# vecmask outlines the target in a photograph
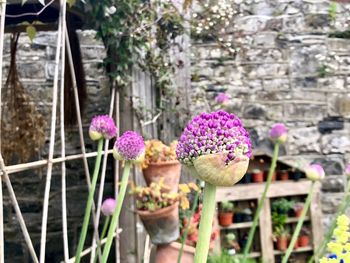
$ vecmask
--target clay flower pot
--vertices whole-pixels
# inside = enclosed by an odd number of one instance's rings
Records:
[[[172,192],[177,192],[181,171],[181,165],[179,161],[175,160],[174,161],[170,161],[157,163],[150,163],[147,168],[143,169],[143,173],[147,186],[148,186],[153,182],[158,182],[162,176],[164,179],[164,184],[169,187],[170,187]]]
[[[267,181],[267,179],[269,171],[264,171],[264,181]],[[276,181],[276,173],[275,171],[272,175],[271,181]]]
[[[281,251],[286,251],[288,247],[288,238],[286,237],[277,237],[276,244],[277,249]]]
[[[233,221],[233,213],[231,212],[220,212],[218,215],[219,224],[222,226],[226,227],[227,226],[231,225]]]
[[[137,212],[147,231],[153,244],[167,244],[179,238],[179,233],[178,202],[168,207],[163,208],[153,212],[148,211],[144,211],[138,210]]]
[[[173,263],[177,262],[177,260],[181,246],[181,244],[177,242],[172,242],[172,243],[164,245],[158,245],[157,247],[156,254],[155,263]],[[194,261],[195,248],[187,245],[185,245],[184,248],[181,260],[181,263],[193,263]]]
[[[281,181],[285,181],[289,180],[289,175],[288,171],[280,171],[279,174],[279,178]]]
[[[298,243],[299,247],[304,247],[309,246],[310,242],[310,240],[309,236],[305,235],[302,235],[298,237]]]
[[[294,210],[295,212],[295,217],[300,218],[300,217],[302,213],[303,208],[299,208]]]
[[[258,183],[260,183],[264,181],[264,172],[262,171],[253,171],[252,175],[253,181],[253,182]]]
[[[299,243],[297,239],[293,247],[294,249],[298,249],[299,247]],[[290,244],[291,240],[290,239],[288,240],[289,244],[288,245]]]

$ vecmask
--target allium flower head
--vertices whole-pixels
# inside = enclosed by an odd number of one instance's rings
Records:
[[[141,161],[144,155],[145,146],[143,138],[137,132],[131,131],[126,131],[123,135],[119,137],[115,143],[113,150],[113,155],[116,159],[121,160],[137,162]]]
[[[194,172],[196,171],[198,177],[205,181],[209,182],[215,185],[234,185],[239,170],[239,177],[242,171],[246,172],[246,167],[248,164],[251,153],[251,144],[248,132],[244,129],[240,120],[234,115],[221,110],[210,113],[203,113],[193,118],[186,127],[179,140],[176,151],[177,157],[179,160]],[[232,172],[233,168],[236,172]]]
[[[94,140],[98,140],[102,138],[109,139],[111,139],[116,136],[117,132],[117,128],[112,118],[107,115],[97,115],[92,119],[89,130],[89,134],[91,139]]]
[[[345,171],[345,175],[349,177],[350,177],[350,165],[349,163],[346,167]]]
[[[102,213],[106,216],[110,216],[113,215],[115,209],[116,203],[116,202],[114,198],[107,198],[107,200],[106,198],[102,204],[101,209]]]
[[[280,143],[285,143],[287,139],[287,130],[286,126],[282,123],[275,123],[270,130],[269,135],[272,140],[277,142]]]
[[[218,104],[222,104],[225,105],[229,102],[230,98],[230,96],[223,92],[220,92],[220,94],[219,92],[215,98],[215,102]]]
[[[307,167],[306,167],[305,171],[306,175],[307,178],[313,181],[317,181],[321,180],[325,177],[325,173],[323,167],[321,165],[317,164],[312,164]]]

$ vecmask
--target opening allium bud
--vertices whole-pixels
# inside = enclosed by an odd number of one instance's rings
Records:
[[[285,143],[287,139],[287,130],[286,126],[282,123],[275,123],[270,130],[269,135],[272,140],[277,142],[280,143]]]
[[[219,92],[215,98],[215,102],[218,104],[222,104],[225,105],[229,102],[230,98],[230,96],[222,92],[220,94]]]
[[[144,142],[143,137],[138,134],[137,132],[131,131],[126,131],[123,135],[119,137],[115,143],[113,150],[113,155],[115,159],[129,161],[138,162],[142,161],[144,154],[145,146]]]
[[[107,115],[98,115],[93,118],[90,125],[89,131],[89,135],[92,140],[98,140],[102,138],[109,139],[111,139],[116,136],[117,132],[117,128],[112,118]]]
[[[102,213],[106,216],[110,216],[113,215],[116,205],[116,202],[114,198],[107,198],[107,200],[106,198],[102,204],[101,209]]]
[[[248,132],[244,129],[240,120],[234,115],[221,110],[210,113],[203,113],[195,117],[189,122],[181,136],[176,151],[177,157],[181,163],[185,164],[196,176],[205,181],[217,186],[231,186],[241,179],[246,172],[251,154],[251,144]]]
[[[321,180],[325,177],[325,173],[323,167],[321,165],[317,164],[312,164],[307,167],[306,167],[305,171],[306,175],[307,178],[313,181],[317,181]]]
[[[350,177],[350,165],[349,163],[346,167],[345,171],[345,175],[349,177]]]

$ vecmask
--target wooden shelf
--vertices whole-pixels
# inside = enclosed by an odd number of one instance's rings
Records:
[[[244,222],[240,223],[234,223],[226,227],[222,226],[219,226],[221,230],[222,229],[238,229],[245,228],[249,228],[254,224],[251,222]]]
[[[299,218],[297,217],[289,217],[291,218],[287,218],[286,223],[294,223],[298,222]],[[306,216],[304,222],[309,221],[310,221],[310,217],[308,216]]]
[[[304,247],[293,250],[292,253],[297,253],[308,252],[313,250],[311,246],[306,246],[308,247]],[[281,255],[285,254],[286,251],[284,251],[274,250],[274,255]]]
[[[253,252],[248,254],[248,258],[256,258],[261,257],[261,253],[259,252]],[[237,255],[233,255],[239,257],[243,257],[243,254],[235,254]]]

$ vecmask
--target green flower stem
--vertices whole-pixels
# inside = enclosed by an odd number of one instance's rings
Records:
[[[185,242],[187,238],[190,224],[185,228],[181,242],[181,246],[177,260],[177,263],[181,263],[181,260],[183,253]],[[200,193],[200,190],[197,190],[193,202],[193,203],[189,216],[188,215],[189,224],[196,210]]]
[[[327,245],[331,239],[335,228],[337,224],[337,218],[341,215],[345,213],[350,204],[350,195],[349,197],[350,189],[350,179],[347,183],[347,186],[345,190],[344,196],[339,206],[335,216],[334,216],[332,221],[325,236],[325,237],[313,256],[308,260],[308,263],[309,263],[313,262],[315,258],[319,258],[323,256],[325,254]]]
[[[295,242],[296,242],[302,227],[303,223],[305,219],[306,214],[310,206],[313,194],[314,186],[315,186],[315,182],[312,182],[311,186],[310,187],[308,195],[303,208],[302,213],[298,221],[297,225],[295,229],[291,240],[287,250],[283,258],[282,263],[287,263],[290,256],[294,247]]]
[[[128,183],[129,173],[130,175],[131,162],[127,161],[126,160],[123,172],[121,184],[119,194],[118,194],[116,207],[112,217],[111,223],[109,227],[109,231],[108,231],[106,244],[105,244],[102,257],[102,263],[106,263],[107,262],[112,243],[113,239],[113,236],[116,230],[118,221],[122,206],[126,191]]]
[[[97,155],[95,163],[95,166],[92,179],[91,187],[89,193],[85,211],[82,229],[76,253],[75,259],[75,263],[79,263],[80,261],[81,255],[85,241],[91,214],[92,207],[94,194],[97,182],[99,172],[100,168],[102,154],[103,142],[103,138],[98,141]]]
[[[274,172],[276,168],[276,165],[279,152],[279,144],[280,146],[279,142],[275,143],[273,155],[272,159],[271,164],[267,178],[267,181],[265,185],[264,191],[259,201],[258,206],[256,212],[254,216],[252,227],[250,229],[246,245],[244,249],[243,258],[242,262],[245,263],[247,260],[248,254],[251,248],[253,240],[257,225],[258,225],[259,216],[260,216],[267,193],[272,181],[272,177]]]
[[[98,241],[97,250],[99,250],[100,252],[101,248],[101,242],[104,238],[106,234],[110,221],[111,217],[109,216],[107,216],[105,220],[105,221],[102,231],[99,242]],[[94,263],[97,261],[97,254],[96,252],[94,259]]]
[[[198,242],[197,242],[195,254],[194,263],[206,263],[208,255],[211,235],[212,231],[212,225],[215,211],[216,203],[216,186],[213,185],[206,182],[205,184],[203,198],[203,202],[202,213],[200,221],[199,230]]]

